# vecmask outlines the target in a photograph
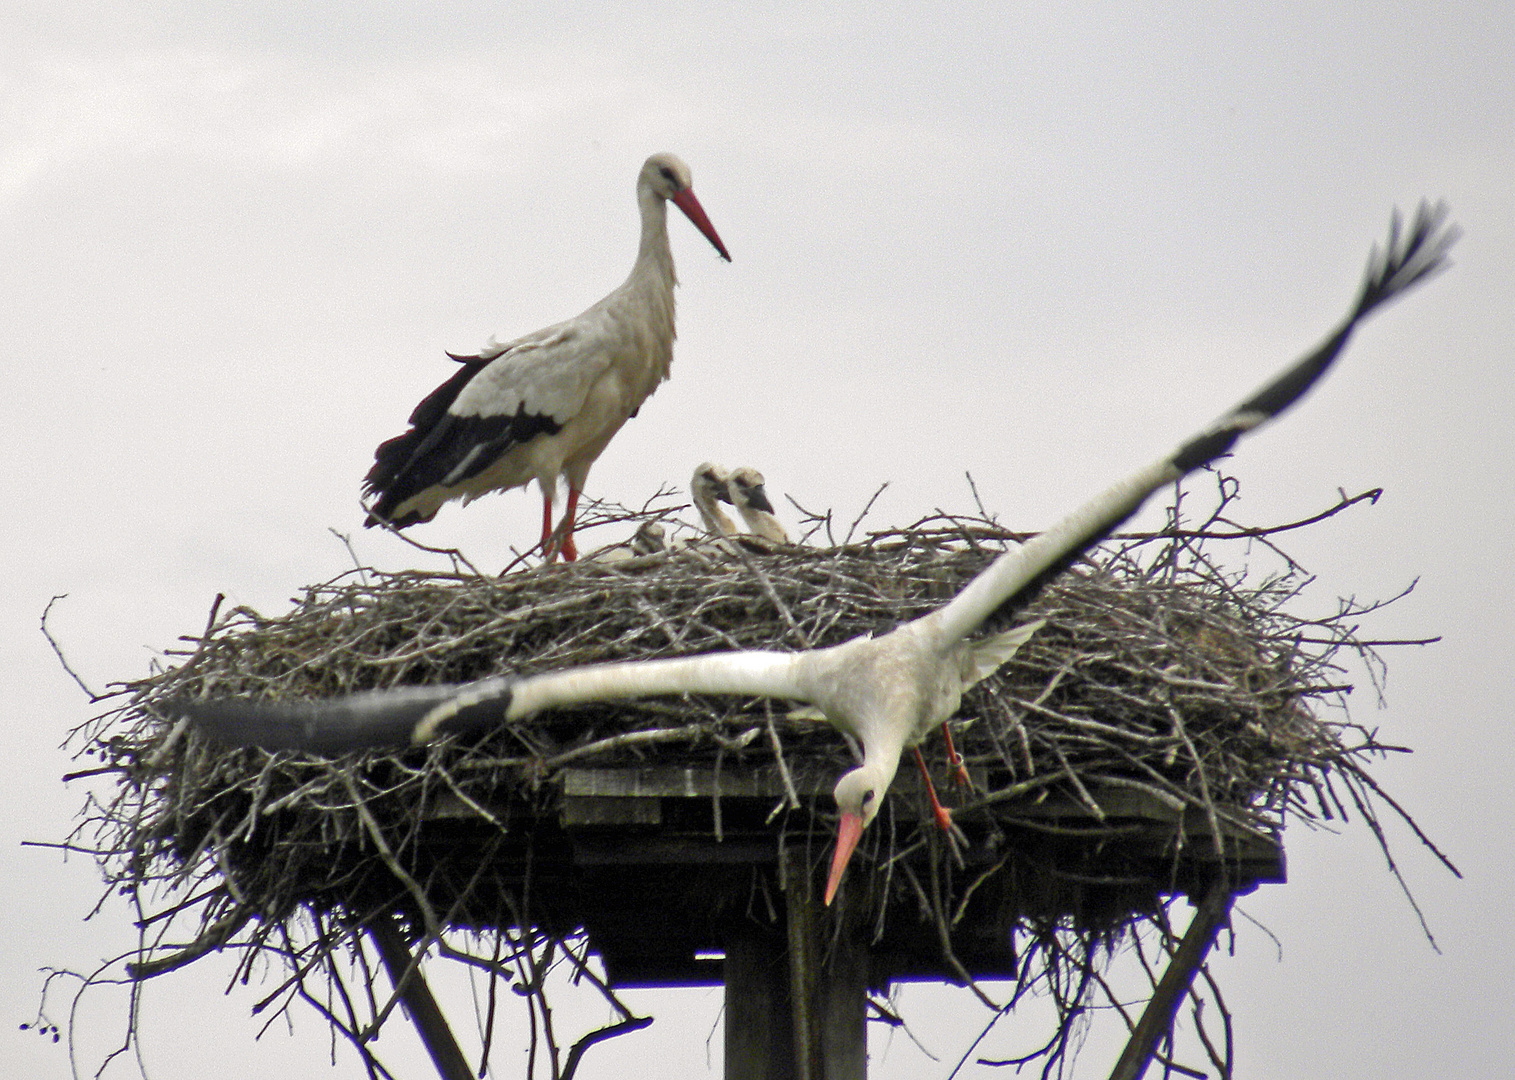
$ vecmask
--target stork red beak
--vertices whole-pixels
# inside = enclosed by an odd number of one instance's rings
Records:
[[[835,848],[824,899],[825,905],[830,906],[845,870],[860,839],[864,825],[862,818],[859,814],[844,812],[839,823]]]
[[[691,189],[686,188],[672,195],[672,200],[713,245],[724,259],[729,262],[731,258],[698,200]]]

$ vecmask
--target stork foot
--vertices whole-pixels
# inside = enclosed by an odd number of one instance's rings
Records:
[[[949,767],[952,771],[955,786],[960,790],[972,791],[974,786],[961,754],[957,751],[949,725],[944,720],[942,727]]]
[[[950,811],[941,804],[920,749],[916,747],[912,752],[926,787],[930,801],[933,815],[939,828],[950,837],[953,833],[954,828]]]
[[[560,554],[564,562],[573,562],[577,560],[578,555],[571,530],[566,531],[562,522],[555,528],[545,535],[542,542],[543,561],[549,563],[555,561]]]
[[[951,811],[937,802],[933,807],[933,814],[938,827],[946,834],[950,836],[954,833],[954,826]]]

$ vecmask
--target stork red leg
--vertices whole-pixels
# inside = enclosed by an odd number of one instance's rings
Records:
[[[949,767],[953,770],[955,783],[961,788],[972,789],[972,781],[962,757],[956,749],[953,737],[948,722],[943,721],[942,728]]]
[[[562,533],[562,539],[560,548],[564,561],[571,562],[576,561],[577,553],[573,537],[577,504],[580,494],[580,490],[569,484],[569,492],[563,521],[560,526]]]
[[[552,541],[552,500],[550,496],[544,494],[543,503],[543,520],[541,546],[544,560],[548,562],[552,561],[555,555],[555,551]]]
[[[926,786],[936,821],[943,832],[951,834],[952,826],[951,812],[940,803],[923,756],[917,746],[913,751],[914,757]]]

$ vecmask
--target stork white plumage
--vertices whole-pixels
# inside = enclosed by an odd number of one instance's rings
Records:
[[[704,462],[695,469],[690,482],[691,499],[707,531],[713,536],[722,537],[735,535],[738,530],[733,520],[718,506],[718,502],[733,503],[729,487],[729,472],[721,466],[710,462]]]
[[[786,544],[790,542],[787,532],[776,516],[772,505],[766,494],[764,477],[756,469],[744,466],[731,471],[728,482],[731,502],[735,505],[751,534],[775,543]]]
[[[448,732],[478,729],[512,721],[552,707],[674,693],[761,695],[808,703],[862,745],[864,760],[834,786],[840,821],[825,893],[829,905],[863,831],[877,813],[906,748],[915,745],[958,708],[963,691],[1003,663],[1030,631],[1024,627],[970,641],[987,622],[1003,623],[1025,607],[1046,583],[1131,516],[1152,493],[1228,452],[1240,437],[1288,408],[1330,367],[1360,321],[1379,306],[1443,268],[1458,231],[1445,225],[1445,208],[1422,205],[1409,231],[1401,236],[1397,214],[1386,250],[1373,252],[1359,297],[1345,320],[1322,344],[1176,450],[1104,491],[1045,532],[1000,556],[945,606],[879,637],[859,637],[836,646],[794,653],[744,651],[589,666],[522,677],[498,677],[467,685],[374,692],[322,703],[273,704],[234,699],[182,700],[179,708],[206,731],[225,742],[328,752],[378,745],[424,743]]]
[[[731,258],[692,190],[689,169],[675,154],[649,156],[636,182],[642,234],[636,260],[625,283],[577,317],[501,344],[493,339],[475,356],[451,356],[463,367],[422,401],[409,417],[410,430],[381,444],[363,486],[369,513],[366,523],[402,528],[432,519],[445,502],[457,498],[467,503],[484,494],[538,482],[544,497],[542,547],[549,560],[559,549],[566,561],[576,559],[573,531],[577,503],[591,466],[624,423],[669,374],[675,333],[675,270],[668,240],[666,202],[675,203],[728,262]],[[561,523],[553,529],[553,505],[560,475],[567,480],[567,502]]]

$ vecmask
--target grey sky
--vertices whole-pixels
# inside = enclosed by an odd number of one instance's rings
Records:
[[[1466,873],[1455,882],[1397,828],[1390,836],[1442,951],[1433,953],[1362,825],[1287,836],[1291,880],[1242,903],[1280,942],[1238,919],[1236,955],[1218,962],[1246,1077],[1492,1076],[1515,1058],[1515,952],[1503,932],[1515,866],[1511,695],[1515,456],[1515,14],[1507,4],[1233,5],[1201,17],[1189,5],[764,5],[751,12],[710,4],[13,3],[0,11],[0,323],[9,582],[0,593],[0,672],[12,732],[3,789],[0,1076],[68,1077],[66,1054],[16,1025],[32,1018],[41,965],[82,968],[131,944],[130,913],[115,902],[84,924],[99,891],[92,866],[17,844],[62,836],[85,793],[57,782],[73,766],[56,745],[90,710],[36,630],[48,597],[64,592],[50,625],[91,686],[141,675],[156,651],[200,628],[215,592],[269,612],[349,564],[334,527],[374,566],[417,566],[412,548],[360,529],[357,488],[374,448],[450,368],[443,356],[573,315],[622,280],[636,249],[635,174],[648,152],[675,150],[735,261],[726,266],[680,217],[670,225],[682,283],[675,371],[590,474],[589,494],[636,504],[707,459],[762,468],[771,489],[849,521],[886,481],[873,521],[900,525],[934,508],[972,509],[965,473],[1008,526],[1036,528],[1213,415],[1320,336],[1344,311],[1392,206],[1444,196],[1465,231],[1452,272],[1371,320],[1324,386],[1231,461],[1252,523],[1305,517],[1347,493],[1382,485],[1385,498],[1289,542],[1318,580],[1311,602],[1416,591],[1368,625],[1376,637],[1444,635],[1439,646],[1392,652],[1383,709],[1362,678],[1353,713],[1414,751],[1376,774]],[[350,1054],[327,1070],[321,1022],[310,1013],[255,1040],[254,989],[220,997],[230,966],[151,987],[143,1004],[152,1076],[361,1075]],[[590,1055],[589,1076],[682,1075],[704,1068],[719,991],[637,997],[654,1027]],[[516,492],[445,510],[415,535],[493,566],[537,534],[537,497]],[[896,1036],[874,1075],[946,1075],[984,1018],[962,992],[910,990],[905,1003],[938,1066]],[[124,1023],[125,998],[98,994],[89,1073]],[[379,1050],[407,1076],[426,1072],[399,1038]],[[1096,1040],[1081,1065],[1098,1076],[1110,1061]]]

